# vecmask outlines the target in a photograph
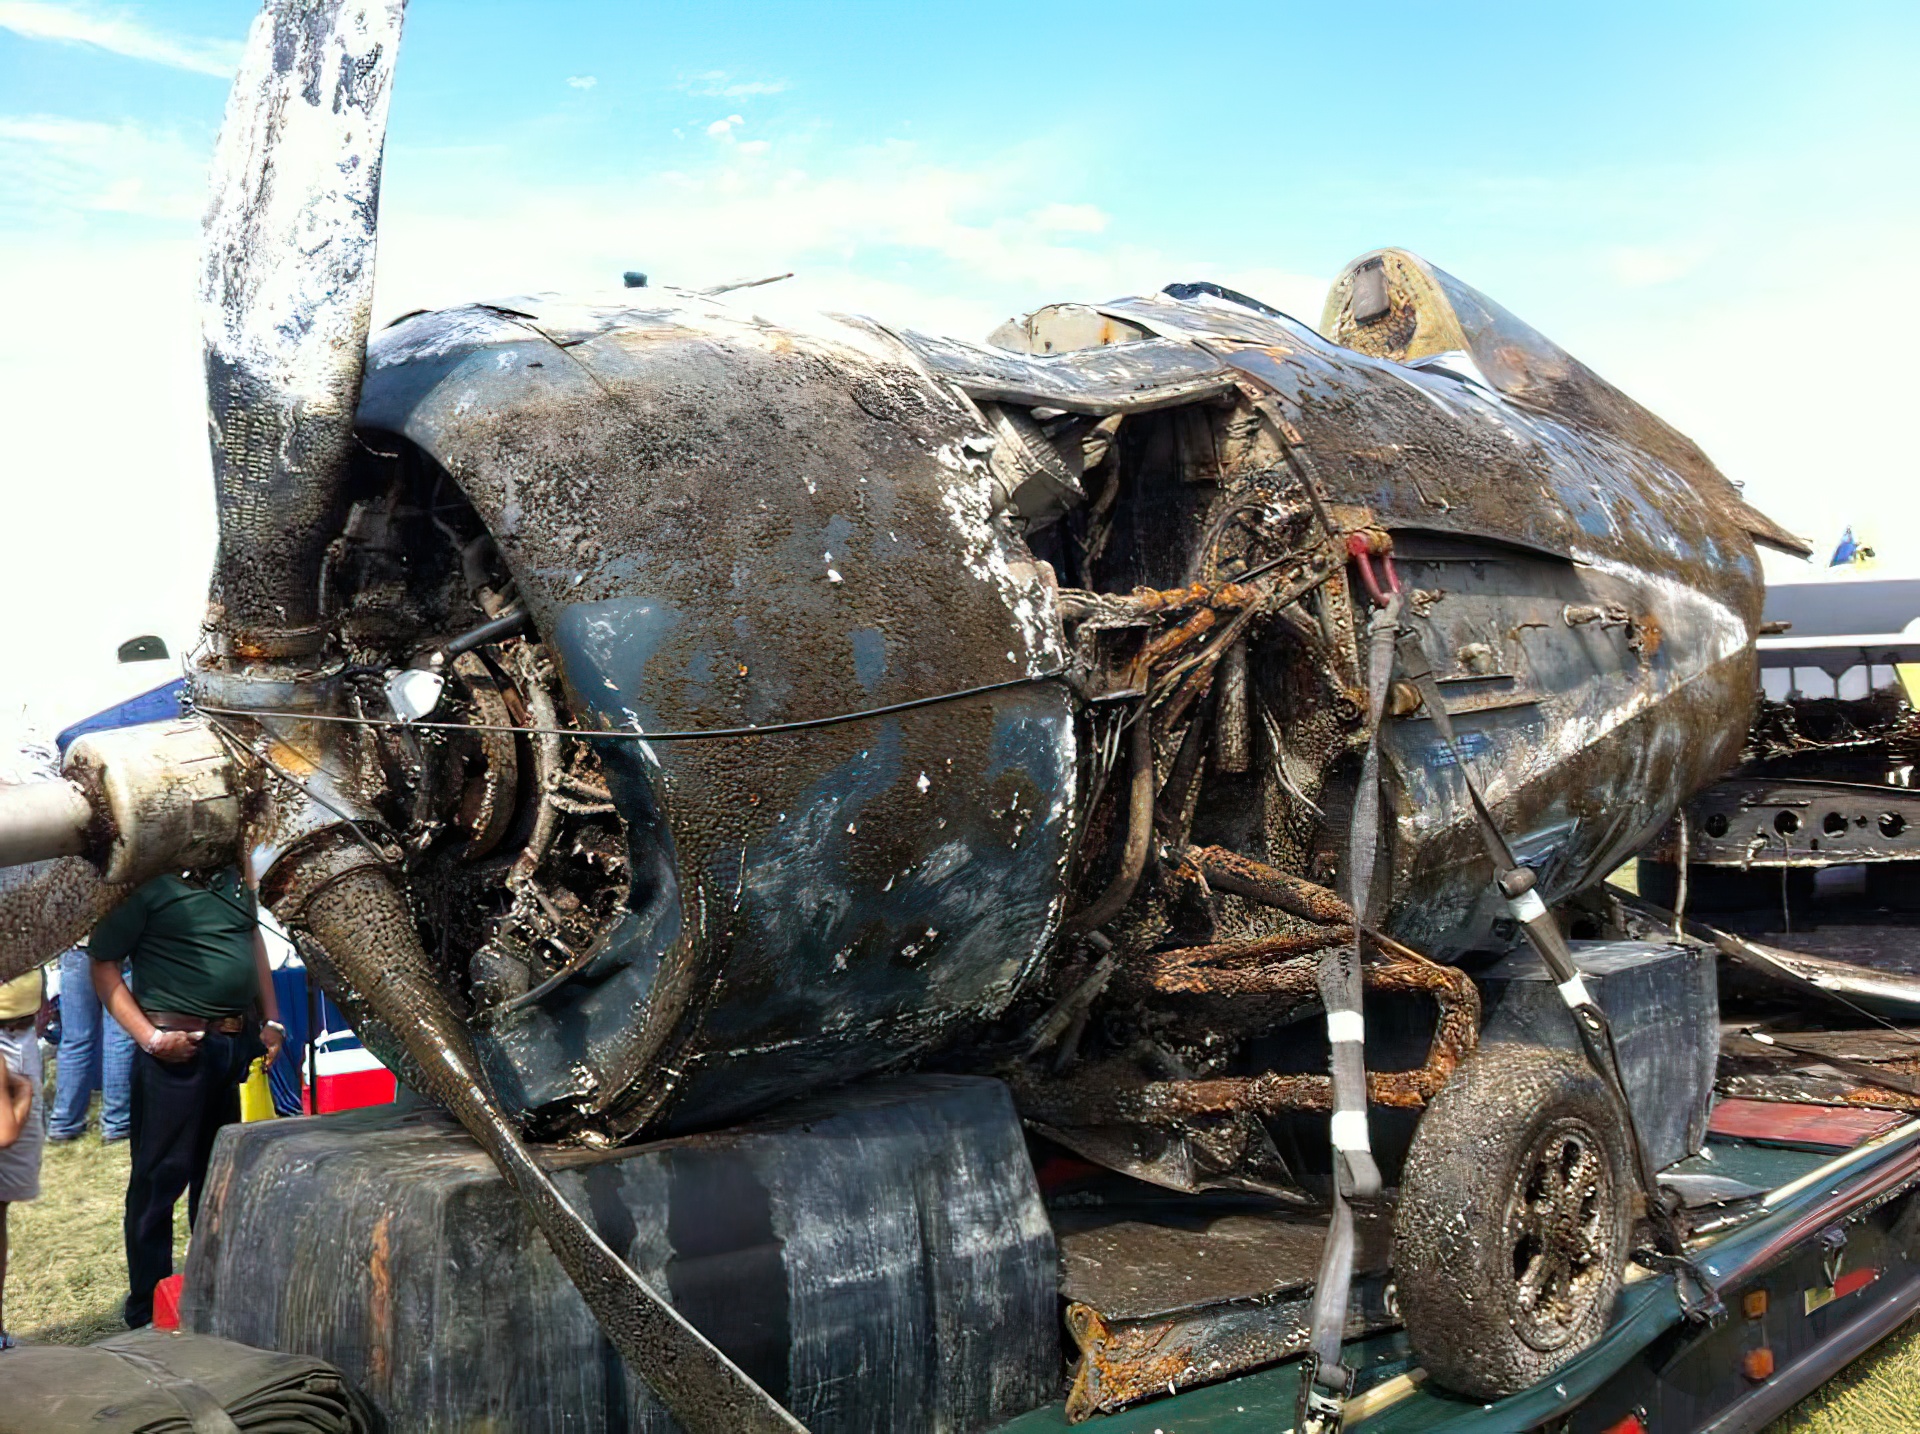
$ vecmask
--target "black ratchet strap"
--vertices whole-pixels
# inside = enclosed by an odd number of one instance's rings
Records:
[[[1333,1178],[1332,1212],[1314,1288],[1309,1343],[1294,1424],[1304,1434],[1332,1434],[1341,1427],[1344,1400],[1351,1395],[1356,1373],[1340,1359],[1356,1253],[1352,1201],[1371,1203],[1380,1199],[1384,1183],[1370,1147],[1364,1055],[1363,973],[1360,929],[1367,919],[1377,855],[1380,820],[1379,733],[1394,660],[1400,604],[1397,594],[1373,616],[1369,633],[1369,735],[1350,828],[1348,897],[1356,918],[1354,943],[1328,949],[1319,963],[1318,985],[1325,1011],[1331,1055]]]

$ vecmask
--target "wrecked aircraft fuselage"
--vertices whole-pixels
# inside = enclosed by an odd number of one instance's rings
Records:
[[[1737,752],[1751,698],[1759,581],[1750,532],[1774,533],[1695,452],[1692,471],[1538,387],[1559,372],[1612,394],[1540,339],[1498,349],[1531,390],[1503,393],[1463,331],[1442,355],[1360,353],[1371,332],[1334,304],[1350,348],[1248,302],[1200,290],[1035,315],[980,347],[839,318],[800,333],[695,295],[608,306],[528,300],[410,316],[374,337],[359,415],[362,444],[325,582],[358,710],[383,717],[380,676],[510,608],[530,627],[452,659],[438,722],[576,726],[600,740],[370,727],[334,731],[409,859],[414,909],[497,1092],[542,1132],[606,1139],[735,1116],[797,1091],[956,1046],[1024,996],[1052,996],[1083,945],[1076,913],[1121,894],[1102,920],[1126,962],[1233,941],[1308,951],[1321,923],[1209,880],[1190,851],[1226,849],[1319,888],[1345,889],[1346,827],[1367,727],[1364,631],[1377,597],[1405,593],[1486,794],[1550,902],[1600,879]],[[1390,697],[1382,744],[1395,802],[1383,839],[1384,930],[1440,959],[1512,941],[1448,746],[1406,688]],[[1186,979],[1113,990],[1106,1032],[1146,1024],[1195,1076],[1236,1064],[1235,1038],[1273,1024],[1274,1001],[1254,996],[1223,1016],[1234,983]],[[1153,829],[1129,867],[1130,720],[1151,722]],[[642,735],[756,728],[838,715],[857,719],[766,736],[644,741]],[[872,718],[857,713],[978,688],[997,689]],[[1052,353],[1094,311],[1101,343]]]
[[[1218,285],[1035,311],[973,345],[841,317],[786,327],[706,296],[650,292],[612,304],[527,299],[407,316],[368,341],[382,138],[404,0],[272,0],[253,27],[216,157],[201,288],[219,546],[204,649],[182,721],[81,739],[60,781],[0,790],[0,979],[49,958],[150,875],[251,857],[267,899],[369,1042],[482,1145],[624,1360],[689,1430],[795,1430],[799,1425],[569,1206],[528,1140],[604,1143],[729,1121],[804,1092],[914,1061],[999,1074],[1033,1126],[1104,1165],[1180,1190],[1231,1185],[1299,1205],[1332,1196],[1300,1427],[1326,1427],[1353,1269],[1348,1198],[1379,1200],[1388,1184],[1368,1145],[1367,1106],[1423,1109],[1409,1187],[1436,1190],[1485,1103],[1444,1089],[1479,1041],[1480,993],[1465,967],[1527,933],[1582,1033],[1585,1058],[1495,1045],[1459,1088],[1500,1089],[1578,1160],[1519,1140],[1486,1197],[1528,1203],[1529,1171],[1553,1165],[1594,1237],[1445,1253],[1447,1210],[1403,1193],[1395,1234],[1414,1350],[1443,1383],[1487,1398],[1537,1378],[1597,1334],[1622,1280],[1633,1186],[1677,1253],[1606,1031],[1548,907],[1598,882],[1741,750],[1753,701],[1759,541],[1796,549],[1689,442],[1486,298],[1401,250],[1367,255],[1337,280],[1319,332]],[[1367,1072],[1361,991],[1426,1003],[1423,1067]],[[1276,1124],[1329,1110],[1334,1181],[1282,1151]],[[1492,1282],[1456,1298],[1442,1286],[1484,1257]]]

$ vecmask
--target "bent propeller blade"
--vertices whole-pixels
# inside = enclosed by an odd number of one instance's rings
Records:
[[[204,240],[201,298],[211,446],[222,539],[213,590],[213,625],[224,641],[212,665],[307,683],[325,643],[318,582],[326,537],[337,526],[370,327],[382,149],[405,0],[271,0],[253,24],[217,148]],[[410,981],[410,918],[399,890],[373,882],[391,940],[338,953],[358,963],[367,1005],[416,1055],[432,1087],[485,1150],[533,1217],[616,1348],[683,1425],[694,1432],[752,1429],[804,1434],[803,1426],[720,1352],[606,1246],[545,1176],[468,1055],[452,1015],[426,975]],[[311,844],[281,861],[292,872],[314,859]]]
[[[337,473],[349,454],[370,322],[382,153],[405,0],[273,0],[253,22],[217,144],[204,229],[200,295],[213,469],[224,534],[214,587],[229,652],[245,657],[290,657],[318,648],[318,557],[305,536],[322,530]],[[245,531],[252,560],[241,570],[226,534]]]

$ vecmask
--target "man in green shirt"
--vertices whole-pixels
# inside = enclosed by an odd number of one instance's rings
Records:
[[[172,1272],[172,1214],[182,1192],[189,1193],[189,1222],[195,1219],[217,1129],[239,1119],[239,1089],[256,1054],[276,1058],[284,1041],[253,890],[234,867],[210,873],[165,874],[143,884],[95,927],[89,945],[94,985],[102,1003],[138,1045],[131,1085],[131,1170],[126,1203],[125,1230],[130,1286],[124,1314],[130,1328],[151,1324],[154,1287]],[[131,990],[121,975],[122,960],[129,962]]]

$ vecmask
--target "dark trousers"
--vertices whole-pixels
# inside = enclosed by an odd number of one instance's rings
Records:
[[[188,1193],[190,1224],[197,1213],[214,1139],[219,1127],[239,1120],[239,1087],[260,1044],[250,1035],[229,1035],[208,1031],[191,1059],[181,1063],[162,1062],[143,1050],[136,1053],[131,1086],[131,1169],[124,1222],[130,1289],[125,1305],[125,1321],[131,1328],[151,1324],[154,1287],[172,1273],[172,1213],[181,1194]]]

